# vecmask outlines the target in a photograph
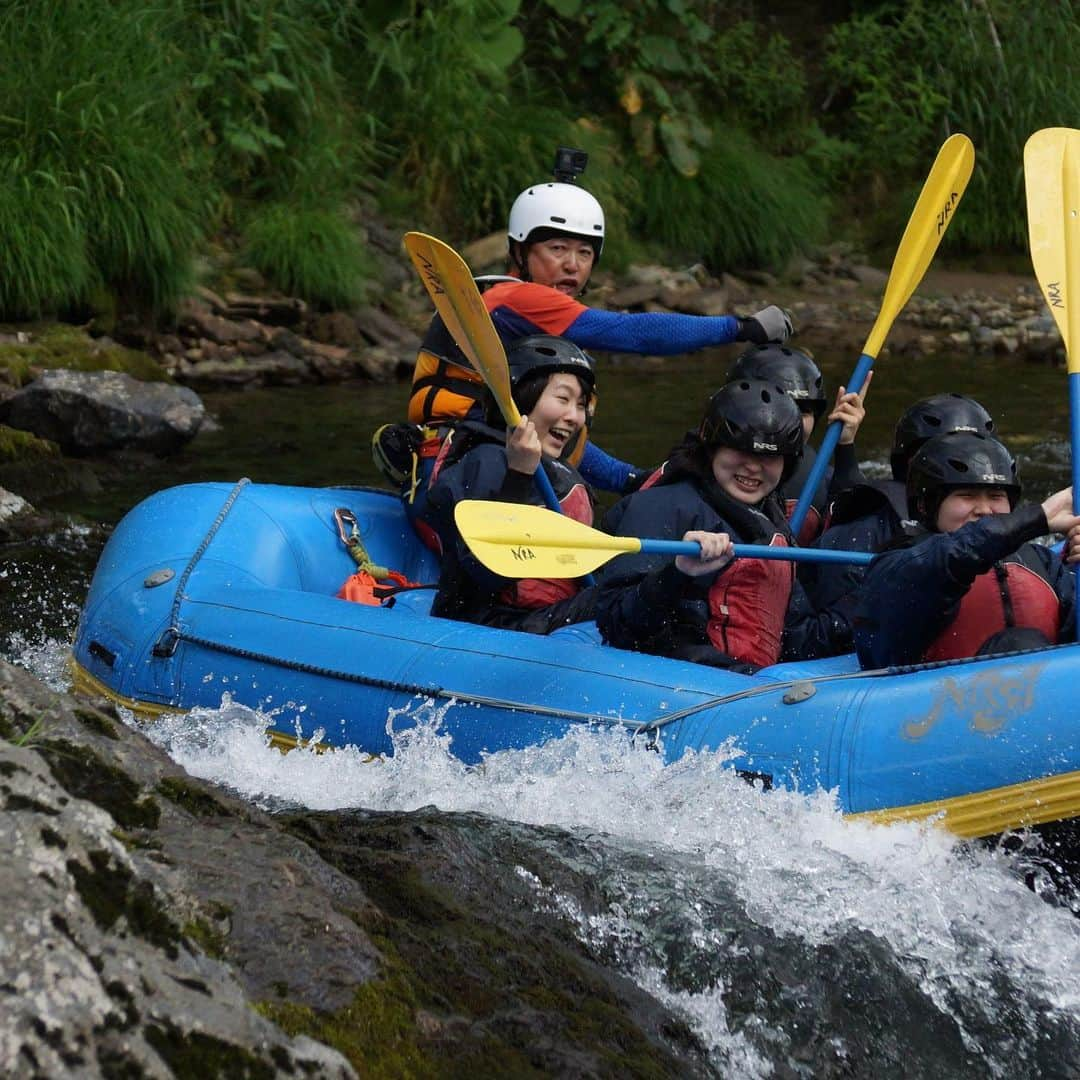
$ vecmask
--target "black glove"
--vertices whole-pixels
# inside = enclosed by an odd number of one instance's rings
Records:
[[[755,345],[760,346],[772,343],[779,344],[786,342],[793,332],[792,320],[788,312],[775,305],[771,305],[746,318],[740,318],[736,341],[748,341]]]

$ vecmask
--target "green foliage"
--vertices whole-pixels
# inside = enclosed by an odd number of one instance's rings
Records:
[[[825,69],[850,95],[850,115],[847,121],[858,147],[857,167],[888,174],[898,168],[908,172],[938,140],[946,99],[930,66],[937,66],[941,54],[935,50],[925,67],[918,61],[926,53],[930,31],[918,0],[897,23],[885,22],[874,16],[857,16],[833,29],[828,44]]]
[[[371,275],[369,263],[356,231],[339,212],[285,202],[258,204],[245,225],[245,258],[287,292],[332,306],[348,307],[360,300],[363,294],[363,281]]]
[[[765,265],[779,266],[794,251],[818,241],[825,228],[827,202],[809,169],[799,161],[776,159],[758,149],[748,138],[730,130],[723,139],[717,138],[703,158],[700,175],[690,180],[663,163],[643,174],[640,214],[635,223],[651,239],[692,257],[704,259],[714,272],[731,268]]]
[[[351,7],[317,0],[188,0],[184,50],[193,68],[191,86],[205,141],[214,148],[215,171],[227,191],[276,198],[319,189],[328,202],[345,191],[349,171],[363,160],[367,147],[354,136],[334,53],[335,33],[348,30]]]
[[[767,33],[762,24],[742,19],[716,37],[709,66],[715,102],[727,120],[754,134],[754,140],[771,150],[800,149],[805,138],[808,84],[803,64],[793,51],[791,43],[781,34]]]
[[[511,199],[532,179],[536,162],[545,162],[572,124],[556,95],[533,83],[515,100],[512,69],[520,57],[524,38],[513,22],[518,13],[518,0],[450,0],[440,5],[408,4],[409,15],[390,22],[383,33],[366,37],[366,61],[353,72],[355,93],[372,104],[379,141],[389,163],[387,195],[390,206],[410,206],[420,214],[422,227],[451,227],[456,238],[495,228],[504,221]]]
[[[1028,136],[1040,127],[1073,124],[1080,113],[1080,81],[1073,74],[1080,36],[1076,4],[1069,0],[1049,5],[1036,0],[973,0],[955,5],[938,5],[922,0],[856,17],[834,29],[828,42],[826,64],[836,108],[833,124],[856,149],[856,169],[877,180],[876,189],[893,200],[896,176],[911,179],[925,175],[938,145],[953,130],[971,135],[977,151],[976,169],[950,236],[973,249],[1000,248],[1021,250],[1027,245],[1022,174],[1022,148]]]
[[[711,143],[712,131],[705,119],[704,107],[712,80],[710,45],[717,31],[717,7],[702,0],[644,0],[632,6],[605,0],[580,9],[562,46],[568,59],[580,57],[579,80],[594,80],[607,99],[593,99],[598,107],[609,109],[617,103],[624,112],[636,154],[650,164],[663,157],[683,176],[695,177],[701,165],[701,156]]]
[[[130,304],[157,308],[174,302],[185,284],[192,248],[202,232],[204,195],[193,160],[182,97],[183,78],[164,45],[176,28],[172,12],[130,0],[101,5],[89,0],[68,0],[44,6],[29,0],[8,3],[0,29],[5,61],[0,69],[0,241],[5,270],[0,287],[0,311],[10,315],[32,315],[83,302],[99,284],[122,294]]]
[[[91,262],[82,212],[75,193],[65,188],[60,179],[45,169],[34,166],[21,169],[10,160],[0,164],[0,266],[0,314],[9,319],[29,318],[85,298],[98,279],[98,272]],[[11,145],[0,128],[0,146]]]
[[[582,146],[593,157],[584,184],[600,198],[609,220],[608,266],[630,257],[634,233],[723,265],[773,264],[820,232],[832,198],[848,211],[844,229],[867,224],[892,241],[943,137],[957,129],[971,134],[978,151],[976,171],[950,237],[974,249],[1024,247],[1022,147],[1037,127],[1073,123],[1080,112],[1080,79],[1073,74],[1080,38],[1076,0],[979,0],[861,3],[830,32],[822,54],[816,29],[832,16],[829,4],[807,10],[816,32],[794,40],[787,16],[768,20],[729,0],[444,0],[56,0],[10,0],[0,8],[0,316],[28,318],[69,308],[167,311],[191,285],[192,258],[212,231],[228,246],[239,235],[252,261],[280,286],[326,304],[354,304],[370,270],[344,212],[360,188],[402,221],[461,241],[502,227],[516,193],[547,175],[556,144]]]
[[[59,449],[55,443],[41,439],[32,434],[0,424],[0,464],[27,461],[33,462],[44,459],[51,459],[59,456]]]

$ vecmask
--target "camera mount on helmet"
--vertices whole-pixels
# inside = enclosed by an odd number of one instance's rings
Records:
[[[584,172],[588,163],[588,153],[582,150],[563,146],[559,146],[556,151],[553,174],[555,181],[563,183],[575,183]]]

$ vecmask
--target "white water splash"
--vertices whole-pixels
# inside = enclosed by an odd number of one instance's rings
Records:
[[[955,1000],[984,1013],[988,1024],[1008,1004],[1035,1038],[1046,1012],[1080,1021],[1080,920],[1040,900],[1020,882],[1003,854],[963,845],[933,825],[901,824],[884,827],[843,818],[831,793],[763,792],[733,775],[730,752],[690,754],[673,764],[631,742],[622,731],[582,729],[542,746],[490,755],[476,768],[453,758],[450,738],[439,725],[447,706],[417,700],[407,711],[415,726],[395,732],[396,714],[388,720],[395,756],[375,759],[353,748],[324,754],[305,749],[282,755],[262,735],[269,718],[227,701],[220,710],[200,710],[156,725],[151,736],[188,770],[269,807],[288,804],[322,810],[356,807],[402,812],[433,804],[444,811],[473,811],[521,822],[603,833],[628,852],[661,851],[690,856],[728,881],[754,922],[812,946],[835,941],[851,930],[881,938],[942,1012],[956,1018]],[[691,996],[668,989],[663,1000],[682,1009],[723,1061],[741,1075],[758,1075],[761,1064],[748,1047],[725,1032],[722,986]],[[609,944],[629,928],[614,911],[607,921],[576,919],[583,942]],[[1024,1002],[1003,1003],[996,981],[1003,972],[1009,985],[1025,987]],[[635,976],[644,989],[659,994],[660,971],[638,964]],[[969,1036],[970,1050],[979,1052],[978,1039]]]

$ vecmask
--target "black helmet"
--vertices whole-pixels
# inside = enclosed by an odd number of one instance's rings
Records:
[[[901,417],[896,426],[890,462],[894,479],[904,481],[912,456],[929,438],[953,432],[968,432],[992,435],[995,429],[993,420],[988,412],[974,399],[955,393],[942,393],[924,399],[911,406]]]
[[[820,370],[809,353],[786,345],[770,344],[749,349],[738,358],[729,373],[729,379],[759,379],[778,385],[795,400],[800,409],[809,408],[817,419],[824,413],[827,404]]]
[[[784,466],[781,483],[793,473],[803,452],[804,441],[801,414],[795,402],[781,386],[763,380],[746,378],[729,382],[710,397],[698,434],[703,443],[708,447],[724,446],[752,453],[784,455]]]
[[[966,432],[954,432],[927,440],[914,456],[908,466],[907,485],[908,512],[915,519],[934,529],[940,504],[951,490],[983,487],[1003,489],[1008,495],[1010,508],[1015,508],[1022,492],[1015,459],[1003,444],[991,436]]]
[[[516,392],[523,380],[535,375],[565,372],[575,375],[583,382],[587,394],[591,395],[595,388],[595,377],[592,360],[580,347],[565,338],[549,335],[531,335],[519,339],[512,344],[507,353],[507,361],[512,389]]]

